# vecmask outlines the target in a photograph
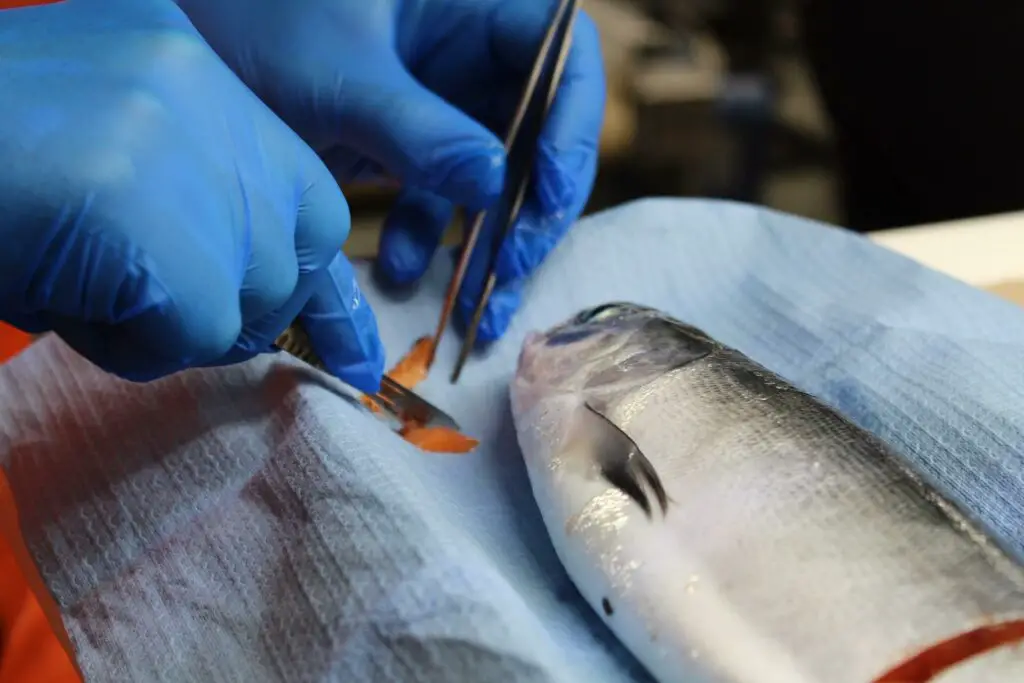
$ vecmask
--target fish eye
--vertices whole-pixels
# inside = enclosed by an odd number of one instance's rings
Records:
[[[583,311],[578,314],[574,322],[577,324],[583,324],[603,321],[608,320],[635,308],[633,305],[620,302],[611,302],[589,309]]]

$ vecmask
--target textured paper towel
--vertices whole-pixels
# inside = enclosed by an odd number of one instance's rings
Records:
[[[660,307],[707,330],[824,399],[890,442],[1020,555],[1024,552],[1024,309],[968,287],[846,233],[771,212],[727,203],[649,199],[586,219],[539,273],[506,340],[469,365],[457,389],[446,380],[458,339],[449,336],[423,392],[484,442],[478,453],[460,457],[419,453],[339,395],[339,386],[283,358],[262,358],[240,367],[187,373],[142,387],[103,376],[51,338],[0,368],[0,450],[21,506],[28,543],[63,610],[84,671],[94,681],[490,681],[535,682],[645,680],[645,675],[577,596],[552,551],[533,501],[509,419],[507,386],[523,335],[591,304],[626,299]],[[451,262],[442,256],[418,293],[394,302],[363,279],[394,361],[418,335],[431,331]]]

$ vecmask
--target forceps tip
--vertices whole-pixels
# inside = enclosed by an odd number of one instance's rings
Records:
[[[472,350],[476,343],[483,314],[497,284],[497,274],[492,271],[489,275],[473,313],[456,363],[451,376],[452,385],[457,382]]]
[[[521,128],[528,114],[539,115],[538,126],[530,135],[539,135],[539,129],[549,112],[562,77],[572,40],[572,31],[579,7],[579,0],[561,0],[556,7],[554,16],[546,32],[515,114],[506,137],[506,148],[511,155],[514,146],[523,144],[520,136]],[[516,221],[525,198],[530,178],[530,166],[526,165],[506,177],[506,192],[511,191],[507,216],[502,216],[504,223],[492,250],[486,284],[478,300],[457,361],[450,379],[453,384],[457,382],[475,344],[483,312],[496,286],[498,253]],[[552,49],[557,50],[555,62],[552,66],[546,89],[542,92],[540,81]],[[480,226],[475,224],[470,243],[475,245]],[[539,91],[544,93],[544,98],[534,101]],[[540,109],[531,111],[531,105],[539,105]]]

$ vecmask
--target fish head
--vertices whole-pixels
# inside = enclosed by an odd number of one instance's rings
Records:
[[[708,355],[720,346],[701,330],[681,322],[657,310],[636,304],[615,302],[584,310],[543,332],[531,333],[525,340],[511,387],[512,410],[520,445],[535,491],[567,481],[560,473],[574,472],[593,482],[593,473],[637,502],[646,515],[666,505],[666,491],[637,442],[617,421],[618,409],[644,400],[657,391],[657,381]],[[574,514],[568,507],[563,514]],[[546,499],[560,499],[557,494]]]
[[[583,310],[544,332],[534,332],[527,336],[518,360],[516,382],[533,393],[545,394],[598,394],[634,388],[678,367],[708,354],[717,344],[700,329],[668,317],[660,311],[633,303],[614,302]]]
[[[572,412],[585,403],[600,408],[617,399],[621,399],[661,376],[710,353],[717,345],[704,331],[667,316],[661,311],[630,302],[612,302],[583,310],[543,332],[535,332],[528,335],[522,347],[512,388],[513,412],[520,416],[543,405],[543,412],[553,419],[553,413]]]

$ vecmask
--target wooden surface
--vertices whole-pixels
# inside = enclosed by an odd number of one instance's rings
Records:
[[[967,283],[993,292],[1024,306],[1024,212],[1011,213],[876,232],[868,236],[875,242]]]
[[[1009,281],[995,284],[986,288],[993,293],[1024,307],[1024,280],[1018,280],[1016,281]]]

